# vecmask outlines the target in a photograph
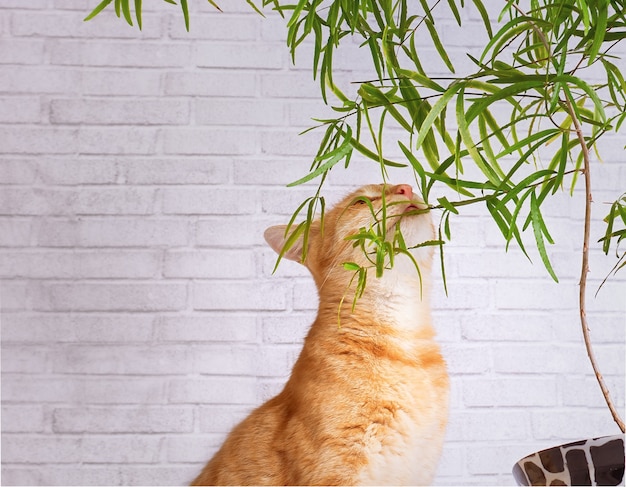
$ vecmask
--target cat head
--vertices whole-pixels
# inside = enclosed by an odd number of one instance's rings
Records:
[[[302,234],[289,249],[284,253],[283,257],[304,264],[310,271],[319,286],[333,275],[333,280],[344,278],[348,280],[352,277],[341,265],[346,262],[353,262],[366,267],[373,266],[359,245],[355,246],[355,240],[347,238],[357,234],[363,229],[367,230],[381,222],[384,199],[387,218],[387,240],[392,242],[396,226],[400,227],[406,246],[410,247],[436,239],[431,216],[426,205],[414,196],[410,185],[365,185],[347,196],[330,210],[326,212],[323,224],[317,219],[312,223],[308,239],[305,260],[302,260],[304,241]],[[281,252],[285,243],[289,238],[286,225],[268,227],[264,235],[267,242],[277,253]],[[412,252],[420,268],[429,268],[432,259],[433,247],[427,245]],[[365,246],[366,251],[374,251],[376,248]]]

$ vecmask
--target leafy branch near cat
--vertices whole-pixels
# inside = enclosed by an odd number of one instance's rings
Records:
[[[450,216],[459,214],[464,206],[483,203],[504,237],[507,249],[513,240],[528,257],[522,235],[529,230],[548,275],[557,280],[546,247],[554,242],[542,215],[542,205],[567,184],[572,192],[582,176],[586,198],[580,294],[581,321],[586,344],[590,348],[585,313],[585,301],[591,196],[590,157],[604,134],[619,131],[626,117],[626,82],[611,51],[626,38],[626,0],[532,0],[526,10],[515,0],[504,3],[496,30],[481,0],[471,1],[480,16],[488,40],[479,58],[468,54],[475,71],[465,76],[455,76],[455,68],[441,40],[434,11],[447,8],[460,27],[462,1],[395,0],[388,2],[361,0],[262,0],[262,6],[270,6],[287,17],[287,42],[293,58],[298,47],[310,36],[313,41],[313,75],[319,80],[321,96],[327,102],[334,95],[333,109],[341,116],[319,121],[326,130],[308,174],[290,186],[318,179],[319,183],[315,196],[304,201],[294,213],[290,226],[304,214],[304,221],[295,227],[294,233],[307,239],[314,217],[324,214],[323,186],[330,171],[342,163],[347,170],[355,151],[379,165],[385,182],[388,168],[411,166],[421,196],[431,209],[443,209],[439,230],[439,247],[443,252],[443,237],[450,238]],[[376,79],[359,83],[356,97],[350,100],[336,84],[333,73],[340,45],[348,37],[359,37],[363,48],[368,49]],[[614,247],[617,260],[612,273],[626,266],[626,251],[621,244],[626,235],[626,200],[623,195],[610,204],[604,235],[600,240],[605,255]],[[400,249],[383,238],[386,226],[384,213],[381,226],[354,238],[356,246],[378,241],[373,261],[379,276]],[[450,77],[432,76],[421,62],[415,34],[425,30]],[[382,142],[391,127],[405,136],[396,140],[407,162],[390,160]],[[130,0],[103,0],[91,14],[89,19],[114,2],[117,16],[132,24]],[[368,273],[350,267],[357,274],[357,290],[364,288]],[[141,29],[141,0],[133,0],[137,22]],[[186,0],[179,2],[189,29],[189,12]],[[479,176],[465,177],[467,167],[477,168]],[[594,78],[585,74],[592,67]],[[600,383],[602,375],[593,366]],[[607,404],[611,400],[603,387]]]

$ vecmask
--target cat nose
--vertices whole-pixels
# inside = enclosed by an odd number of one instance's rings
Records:
[[[395,194],[403,195],[407,197],[410,201],[413,197],[413,193],[412,188],[410,185],[406,184],[400,184],[395,187]]]

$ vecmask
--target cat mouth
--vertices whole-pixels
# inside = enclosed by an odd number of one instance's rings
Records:
[[[403,215],[407,215],[408,216],[412,215],[416,215],[424,213],[429,209],[423,206],[423,204],[413,203],[409,203],[402,212]]]

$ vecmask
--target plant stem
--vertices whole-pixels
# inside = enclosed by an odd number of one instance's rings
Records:
[[[575,113],[570,100],[566,96],[566,103],[568,110],[573,122],[583,155],[583,159],[584,163],[583,172],[585,184],[585,212],[581,275],[579,285],[579,307],[582,330],[586,350],[599,385],[601,389],[606,402],[615,422],[623,433],[625,432],[625,426],[611,398],[610,394],[603,377],[599,369],[591,343],[590,334],[586,313],[586,293],[587,275],[589,271],[589,246],[591,219],[591,204],[592,202],[589,152],[580,123]]]

